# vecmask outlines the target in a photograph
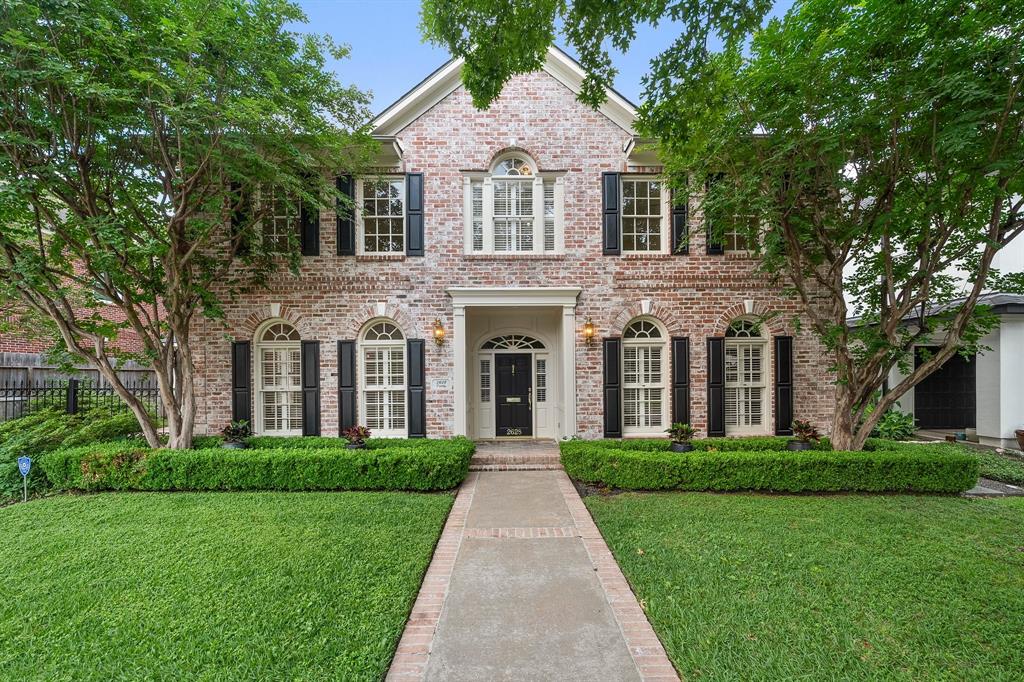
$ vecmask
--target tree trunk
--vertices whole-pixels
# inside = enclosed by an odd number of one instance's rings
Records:
[[[853,420],[854,409],[852,388],[845,384],[839,384],[836,389],[831,438],[833,449],[841,451],[857,450],[864,446],[862,441],[858,446],[856,435],[856,426]]]

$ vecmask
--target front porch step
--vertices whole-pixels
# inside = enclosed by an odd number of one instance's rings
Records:
[[[469,470],[472,471],[531,471],[554,470],[562,470],[561,463],[534,464],[477,464],[471,463]]]
[[[477,449],[471,460],[470,470],[477,471],[553,470],[561,469],[558,445],[553,441],[486,441],[477,443]]]

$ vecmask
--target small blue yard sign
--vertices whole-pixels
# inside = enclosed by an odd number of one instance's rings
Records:
[[[23,502],[27,501],[27,477],[31,468],[31,458],[27,456],[19,456],[17,462],[19,471],[23,478]]]

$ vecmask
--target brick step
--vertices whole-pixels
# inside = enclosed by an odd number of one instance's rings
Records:
[[[561,464],[557,463],[550,463],[546,464],[470,464],[469,471],[531,471],[554,470],[562,470]]]
[[[472,456],[471,464],[558,464],[561,460],[557,453],[477,453]]]

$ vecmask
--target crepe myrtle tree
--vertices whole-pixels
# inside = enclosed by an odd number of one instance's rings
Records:
[[[196,410],[192,324],[197,315],[221,318],[223,302],[249,288],[262,286],[276,270],[298,265],[298,235],[285,245],[261,239],[261,222],[271,203],[266,187],[310,206],[334,205],[333,174],[365,165],[374,145],[366,132],[368,96],[342,83],[325,67],[328,57],[343,58],[348,51],[322,37],[297,33],[289,27],[306,20],[299,8],[283,0],[253,0],[219,3],[192,0],[106,0],[32,1],[8,0],[0,11],[0,266],[0,297],[35,319],[44,320],[64,354],[93,366],[135,414],[150,445],[158,445],[157,421],[117,376],[115,337],[129,329],[140,338],[139,359],[155,371],[171,448],[191,447]]]
[[[1024,4],[1008,2],[799,0],[787,14],[752,31],[748,41],[731,37],[713,49],[692,44],[687,28],[678,42],[653,60],[641,109],[640,131],[656,139],[671,183],[700,197],[710,241],[720,241],[724,230],[739,232],[760,259],[760,267],[798,298],[805,318],[827,350],[836,385],[832,440],[837,449],[861,449],[880,417],[904,394],[958,352],[971,354],[996,321],[976,301],[986,289],[1021,290],[1022,274],[993,271],[993,256],[1024,229],[1024,107],[1021,96],[1024,83]],[[469,88],[478,87],[472,78],[486,78],[478,103],[492,100],[497,82],[518,71],[518,64],[475,52],[490,32],[513,30],[465,9],[481,2],[445,3],[427,2],[424,23],[428,35],[481,62],[470,71]],[[575,28],[566,35],[596,83],[610,84],[604,37],[620,48],[632,39],[636,21],[693,15],[695,4],[661,2],[623,3],[635,10],[620,13],[600,3],[550,3],[595,21],[611,12],[616,18],[592,38]],[[528,50],[549,44],[555,30],[551,22],[531,29]],[[894,365],[905,371],[906,377],[879,397],[879,391]],[[916,368],[911,353],[918,342],[936,347]],[[598,102],[594,92],[584,91],[584,100]]]

